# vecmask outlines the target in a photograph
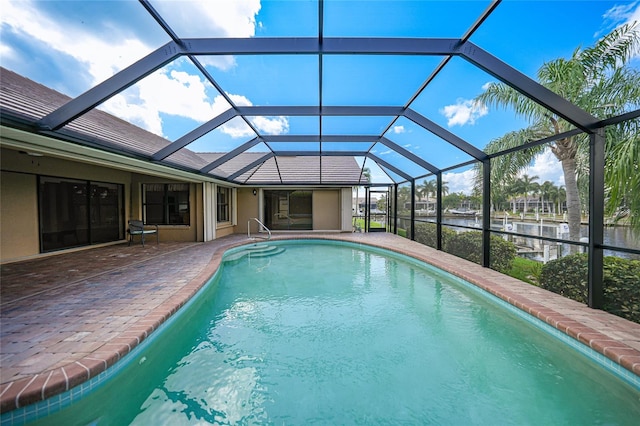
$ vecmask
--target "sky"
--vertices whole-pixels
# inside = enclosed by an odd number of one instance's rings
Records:
[[[72,97],[77,96],[171,40],[139,2],[131,0],[102,1],[0,0],[0,65]],[[435,56],[323,56],[322,93],[318,91],[318,57],[314,55],[270,56],[202,56],[196,57],[235,105],[317,105],[321,95],[323,105],[405,105],[443,58]],[[533,79],[544,61],[569,56],[579,46],[587,47],[619,25],[640,19],[640,1],[536,1],[504,0],[469,40]],[[183,57],[169,64],[103,103],[99,108],[172,141],[228,109],[228,102],[188,59]],[[168,1],[149,1],[179,37],[318,37],[318,6],[316,0]],[[322,33],[327,37],[461,37],[490,3],[486,0],[458,1],[397,0],[325,1]],[[482,150],[489,141],[528,124],[511,112],[490,108],[474,100],[495,78],[454,56],[428,87],[417,96],[410,108]],[[251,123],[262,135],[301,135],[322,132],[327,135],[380,134],[389,127],[384,136],[438,167],[446,168],[472,159],[404,117],[391,123],[391,117],[325,117],[321,124],[316,117],[277,117],[253,117]],[[198,152],[226,152],[252,139],[255,134],[246,123],[237,117],[187,147]],[[549,151],[539,156],[526,173],[562,185],[562,168]],[[428,171],[409,163],[380,143],[370,151],[414,176],[426,175]],[[470,192],[473,172],[468,166],[444,174],[450,192]],[[272,144],[273,149],[319,150],[318,143]],[[374,182],[389,182],[388,176],[368,159]],[[322,150],[360,149],[363,145],[323,144]],[[251,150],[266,151],[262,142]],[[631,63],[640,69],[640,57]]]

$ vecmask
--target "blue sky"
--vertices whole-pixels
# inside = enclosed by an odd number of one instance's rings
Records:
[[[137,1],[0,1],[0,61],[2,66],[68,95],[78,95],[171,40]],[[570,55],[577,46],[588,46],[620,24],[640,18],[640,1],[503,1],[470,40],[532,78],[545,61]],[[103,109],[172,141],[229,108],[226,101],[186,58],[182,57],[99,106]],[[180,37],[313,37],[318,35],[318,6],[315,0],[171,1],[150,1]],[[327,37],[461,37],[488,5],[489,1],[327,1],[324,5],[323,33]],[[288,56],[197,57],[236,105],[315,105],[319,102],[317,56]],[[323,56],[323,105],[404,105],[443,58],[437,57],[354,56]],[[492,139],[527,125],[508,111],[493,110],[472,101],[494,78],[459,58],[454,58],[410,107],[481,149]],[[447,167],[471,159],[407,119],[398,119],[385,136],[439,167]],[[187,148],[197,151],[228,151],[252,139],[254,133],[241,119],[232,120]],[[319,119],[310,117],[255,117],[252,124],[264,135],[318,133]],[[323,134],[379,134],[391,123],[390,117],[361,117],[349,120],[333,116],[322,121]],[[537,159],[527,173],[562,184],[561,168],[548,152]],[[417,176],[427,171],[407,163],[381,144],[372,148],[375,154]],[[470,191],[470,171],[467,167],[444,176],[452,192]],[[369,162],[376,182],[390,181],[377,167]],[[293,149],[318,150],[318,143],[289,145]],[[322,150],[344,148],[327,144]],[[262,143],[252,150],[266,150]],[[640,67],[637,57],[632,64]]]

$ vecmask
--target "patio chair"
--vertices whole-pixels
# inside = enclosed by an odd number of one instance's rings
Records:
[[[142,220],[129,220],[128,223],[129,228],[126,230],[129,235],[129,247],[133,240],[134,235],[140,235],[141,239],[142,246],[144,247],[145,241],[145,235],[156,234],[156,244],[158,244],[159,240],[158,225],[145,225]],[[155,227],[155,229],[148,229],[151,226]]]

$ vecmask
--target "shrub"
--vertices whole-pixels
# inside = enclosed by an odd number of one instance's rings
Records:
[[[437,228],[436,224],[430,223],[420,223],[416,222],[415,227],[415,241],[419,242],[425,245],[435,248],[437,247]],[[456,235],[455,231],[445,227],[442,227],[442,244],[444,249],[449,239]]]
[[[587,279],[588,271],[586,254],[574,254],[558,259],[550,261],[544,265],[540,277],[540,287],[541,287],[563,296],[582,303],[587,303]]]
[[[610,256],[604,258],[604,310],[635,322],[640,323],[640,261],[621,258]]]
[[[611,313],[636,322],[640,323],[640,261],[609,256],[605,256],[604,261],[603,281],[604,293],[603,309]],[[543,267],[540,279],[540,286],[561,295],[586,304],[588,300],[587,289],[588,259],[586,254],[575,254],[549,262]]]
[[[446,246],[444,248],[447,252],[482,265],[482,232],[470,231],[454,235],[448,238]],[[490,236],[490,268],[506,274],[510,271],[514,259],[516,255],[516,248],[514,244],[496,236]]]

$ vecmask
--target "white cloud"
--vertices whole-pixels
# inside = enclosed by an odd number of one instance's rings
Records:
[[[627,3],[616,5],[605,12],[603,16],[604,19],[603,26],[609,29],[635,21],[640,21],[640,1],[635,1]],[[600,36],[607,30],[603,29],[595,34],[596,38]]]
[[[251,119],[252,124],[262,133],[272,135],[276,135],[281,134],[288,133],[289,127],[289,123],[287,118],[282,116],[270,118],[259,116]]]
[[[100,109],[112,114],[160,136],[163,136],[162,125],[162,121],[160,117],[158,109],[150,108],[144,104],[134,103],[128,102],[125,94],[118,94],[102,104]]]
[[[169,70],[165,68],[149,76],[131,88],[113,97],[103,104],[101,108],[158,135],[163,136],[163,125],[161,114],[190,118],[199,123],[203,123],[212,119],[230,108],[230,104],[220,95],[215,96],[212,103],[206,91],[207,85],[202,77],[191,75],[185,72],[173,70]],[[252,121],[253,125],[260,131],[268,134],[280,134],[287,133],[289,129],[288,119],[284,117],[255,117]],[[254,136],[253,130],[240,118],[234,118],[220,127],[222,132],[235,138]],[[244,96],[232,94],[227,94],[234,103],[239,106],[252,106],[251,101]]]
[[[209,102],[204,81],[198,76],[175,70],[171,71],[166,68],[156,72],[142,80],[138,84],[106,101],[100,108],[163,137],[161,113],[170,115],[190,118],[200,123],[210,120],[231,107],[220,94],[214,98],[213,102]]]
[[[546,181],[550,181],[556,185],[564,185],[564,175],[561,164],[552,152],[550,148],[546,148],[542,153],[535,157],[531,166],[521,172],[520,176],[526,174],[529,176],[538,176],[537,183],[541,184]]]
[[[272,135],[283,134],[289,132],[289,123],[287,118],[282,116],[276,117],[268,117],[256,116],[251,118],[251,122],[259,132]],[[255,135],[252,129],[241,119],[235,119],[230,121],[221,127],[221,131],[235,138]],[[252,102],[244,96],[239,95],[227,94],[234,104],[238,106],[253,106]]]
[[[190,0],[181,5],[174,1],[154,1],[154,6],[161,15],[165,16],[168,22],[180,37],[236,37],[243,38],[255,36],[256,17],[261,8],[260,0],[214,0]]]
[[[488,82],[484,84],[481,87],[483,91],[485,91],[495,82]]]
[[[0,57],[6,60],[10,58],[14,58],[16,57],[16,53],[14,49],[12,47],[5,44],[0,39]]]
[[[446,182],[446,184],[449,189],[448,193],[455,193],[462,192],[466,195],[470,195],[473,190],[473,185],[475,173],[474,169],[470,169],[463,172],[459,172],[457,173],[453,172],[443,173],[443,182]]]
[[[398,134],[405,133],[406,130],[405,130],[404,126],[400,125],[398,125],[393,127],[393,133]]]
[[[92,77],[94,84],[100,82],[149,53],[152,49],[144,44],[139,40],[132,38],[116,38],[116,30],[108,37],[101,37],[83,27],[79,28],[53,19],[40,11],[34,3],[29,1],[12,2],[3,0],[0,16],[0,22],[6,29],[26,36],[40,43],[47,48],[60,52],[73,58],[82,64]]]
[[[390,150],[383,151],[378,154],[380,155],[387,155],[393,153],[393,151],[389,149]]]
[[[444,115],[448,120],[447,124],[450,127],[457,125],[462,126],[468,124],[474,124],[476,120],[488,113],[487,105],[475,100],[458,99],[457,103],[453,105],[448,105],[441,109],[440,113]]]
[[[187,3],[179,6],[173,1],[165,1],[153,2],[156,9],[166,18],[168,22],[180,37],[210,37],[243,38],[254,37],[257,24],[255,18],[261,8],[260,0],[217,0],[213,1],[207,0],[191,0]],[[213,56],[200,56],[199,60],[205,65],[213,66],[223,70],[229,70],[236,65],[235,58],[231,56]]]
[[[129,32],[113,30],[106,38],[84,26],[76,26],[62,22],[43,13],[33,1],[3,1],[0,22],[4,30],[21,34],[50,50],[64,54],[78,61],[78,72],[86,71],[90,77],[92,85],[98,84],[151,52],[155,47],[148,46],[138,39],[124,37]],[[230,108],[224,97],[218,95],[211,101],[206,90],[207,86],[202,76],[174,70],[168,66],[143,79],[133,86],[106,101],[100,108],[163,137],[162,114],[190,118],[202,124]],[[189,2],[189,7],[177,7],[174,2],[158,2],[153,5],[170,19],[170,23],[181,36],[234,37],[250,37],[255,35],[255,17],[261,7],[260,0],[237,1],[228,0],[215,2],[205,1]],[[257,117],[251,122],[258,130],[271,134],[288,133],[289,125],[286,117]],[[221,131],[234,137],[246,137],[254,133],[242,119],[234,119],[222,126]],[[236,62],[232,56],[209,56],[200,58],[202,63],[226,70],[234,66]],[[239,105],[252,105],[246,97],[238,95],[228,95]],[[9,58],[13,51],[10,46],[1,43],[0,50],[3,58]]]

